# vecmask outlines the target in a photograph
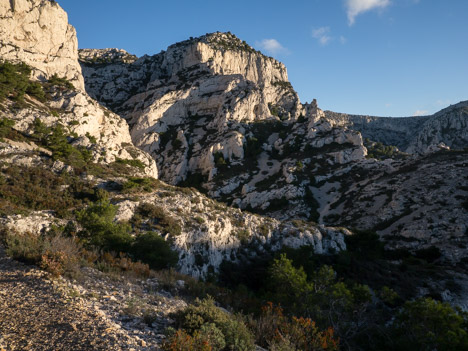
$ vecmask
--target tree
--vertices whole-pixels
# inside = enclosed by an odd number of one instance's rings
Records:
[[[406,302],[403,308],[397,315],[395,321],[392,326],[392,334],[395,341],[395,349],[400,350],[413,350],[430,351],[434,350],[443,351],[449,351],[468,350],[468,317],[466,313],[453,309],[449,304],[436,301],[430,298],[421,298],[414,301]]]

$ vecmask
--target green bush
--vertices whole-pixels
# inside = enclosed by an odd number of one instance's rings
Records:
[[[68,209],[81,205],[82,200],[80,193],[89,190],[84,182],[76,178],[63,175],[58,175],[42,167],[34,167],[12,166],[1,169],[0,176],[0,214],[9,214],[25,212],[28,210],[54,210],[59,217],[69,216]]]
[[[413,350],[430,351],[434,350],[443,351],[457,351],[468,350],[468,317],[467,313],[454,310],[449,304],[439,302],[429,298],[421,298],[414,301],[406,302],[402,310],[398,313],[394,322],[391,328],[393,333],[391,335],[395,345],[394,349],[399,350]]]
[[[60,160],[76,168],[83,168],[91,161],[92,155],[90,151],[84,148],[78,148],[69,144],[69,137],[65,132],[64,128],[60,123],[52,127],[47,127],[40,119],[36,118],[33,123],[33,127],[34,131],[32,137],[46,148],[52,151],[52,158],[55,160]]]
[[[15,125],[15,121],[7,118],[0,118],[0,140],[7,136],[11,131],[13,126]]]
[[[142,161],[135,159],[124,159],[116,158],[115,163],[120,164],[129,165],[129,166],[141,169],[144,169],[145,167],[144,163]]]
[[[148,224],[151,229],[156,229],[169,234],[172,236],[176,236],[181,234],[182,228],[178,220],[169,215],[162,207],[158,206],[148,203],[141,203],[135,211],[136,217],[142,217],[148,219]]]
[[[117,223],[113,221],[116,213],[117,207],[111,204],[107,201],[100,201],[77,213],[77,219],[84,229],[78,235],[88,244],[106,250],[120,252],[128,252],[132,243],[133,239],[130,233],[131,229],[128,224],[121,223]]]
[[[196,300],[195,304],[189,306],[175,315],[177,325],[185,332],[192,336],[200,334],[205,336],[205,338],[213,342],[212,347],[219,347],[223,346],[223,340],[225,346],[215,350],[230,350],[249,351],[254,349],[253,335],[239,316],[229,314],[216,307],[213,299],[209,298],[202,300]]]
[[[48,83],[49,86],[58,87],[65,90],[75,90],[75,88],[71,82],[64,77],[59,77],[57,76],[59,75],[55,74],[49,78]]]
[[[44,251],[44,243],[40,236],[36,234],[30,233],[26,233],[18,234],[20,233],[8,232],[5,239],[6,249],[6,253],[11,257],[19,261],[24,262],[28,264],[35,264],[39,263],[42,255]]]
[[[274,260],[269,272],[270,294],[273,300],[279,302],[291,313],[309,318],[315,321],[323,328],[333,326],[336,332],[344,339],[354,337],[359,331],[359,327],[363,322],[365,313],[371,300],[370,290],[367,286],[358,284],[348,285],[337,280],[335,271],[331,267],[324,265],[308,276],[302,267],[297,268],[293,266],[292,262],[283,253],[279,259]]]
[[[30,67],[24,63],[14,64],[7,62],[0,62],[0,102],[6,98],[18,102],[22,102],[24,99],[24,95],[27,94],[42,102],[46,100],[46,96],[42,86],[39,82],[30,81],[31,67]]]
[[[163,239],[159,234],[152,232],[147,233],[141,234],[136,237],[131,249],[131,252],[134,258],[142,261],[148,264],[153,269],[161,269],[173,267],[178,263],[178,254],[170,248],[170,244]]]
[[[129,193],[141,191],[149,192],[153,191],[159,187],[160,183],[156,180],[152,178],[148,178],[130,177],[122,186],[122,191],[125,193]]]

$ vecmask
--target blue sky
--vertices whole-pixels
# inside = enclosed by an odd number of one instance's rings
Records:
[[[276,58],[287,66],[289,78],[302,102],[318,99],[319,107],[339,112],[385,116],[408,116],[433,113],[451,104],[468,99],[468,0],[305,0],[301,1],[253,0],[222,1],[218,0],[191,1],[121,0],[57,0],[68,13],[70,23],[76,26],[80,48],[121,48],[139,56],[157,53],[178,41],[216,31],[230,31],[256,48]]]

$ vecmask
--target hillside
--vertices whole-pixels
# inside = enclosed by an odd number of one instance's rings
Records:
[[[389,241],[388,246],[409,248],[437,246],[446,260],[457,262],[465,257],[466,237],[468,218],[463,206],[467,196],[464,188],[466,168],[467,126],[466,101],[449,107],[431,116],[402,118],[355,116],[320,110],[315,100],[309,104],[301,104],[297,94],[287,79],[286,70],[282,64],[257,52],[232,34],[218,32],[174,44],[160,54],[138,58],[125,52],[111,49],[99,50],[81,50],[80,55],[87,92],[128,120],[134,143],[151,154],[156,161],[161,179],[172,184],[195,187],[209,196],[235,207],[284,220],[298,218],[325,224],[375,230]],[[448,249],[446,235],[457,237],[455,247]],[[453,197],[454,201],[446,202],[447,194]]]
[[[464,349],[468,344],[468,306],[468,177],[467,102],[459,103],[431,116],[395,119],[341,114],[321,110],[316,100],[302,105],[282,63],[257,51],[231,33],[214,32],[171,45],[159,54],[139,58],[121,49],[78,49],[76,34],[62,8],[53,0],[14,0],[0,5],[0,350],[26,349],[192,350],[337,350]]]

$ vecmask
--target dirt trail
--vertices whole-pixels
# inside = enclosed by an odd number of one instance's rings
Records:
[[[109,324],[102,320],[97,312],[75,303],[65,294],[58,291],[51,280],[47,280],[47,274],[33,267],[24,265],[7,257],[1,245],[0,248],[0,351],[21,350],[121,350],[121,345],[125,345],[125,335],[114,332]]]

